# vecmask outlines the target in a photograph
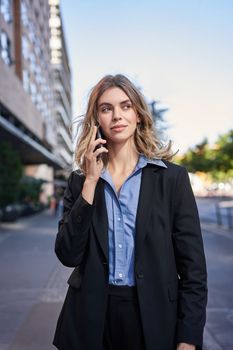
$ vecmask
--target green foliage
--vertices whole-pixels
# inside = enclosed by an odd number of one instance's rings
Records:
[[[228,171],[233,169],[233,130],[230,130],[227,134],[223,135],[220,135],[216,143],[217,147],[215,162],[216,162],[216,169],[223,172],[228,172]]]
[[[227,133],[219,136],[214,146],[215,147],[210,147],[206,138],[199,144],[198,144],[192,149],[190,148],[183,157],[180,158],[178,162],[186,167],[187,167],[188,171],[193,172],[199,171],[211,174],[213,180],[222,181],[226,181],[233,178],[233,130],[231,130]]]
[[[39,197],[42,190],[41,187],[42,185],[45,181],[41,179],[37,179],[29,176],[24,176],[20,181],[19,185],[19,189],[17,199],[20,202],[38,204],[39,200]]]
[[[9,204],[14,202],[16,198],[20,179],[22,175],[23,169],[21,161],[17,151],[13,148],[9,142],[0,142],[0,207],[3,207]]]

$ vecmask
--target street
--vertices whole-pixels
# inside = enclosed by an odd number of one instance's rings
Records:
[[[0,350],[50,350],[56,348],[51,344],[57,319],[68,286],[66,282],[72,269],[62,266],[54,254],[54,244],[57,227],[57,218],[48,211],[19,220],[15,223],[0,223],[0,274],[1,278],[0,291]],[[220,227],[216,225],[214,202],[211,198],[197,199],[202,224],[202,228],[208,271],[208,282],[209,292],[208,297],[207,320],[204,336],[205,350],[231,350],[233,346],[233,336],[232,332],[233,320],[233,231],[228,229],[227,225]]]

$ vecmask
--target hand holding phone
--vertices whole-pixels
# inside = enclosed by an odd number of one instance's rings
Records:
[[[97,130],[96,137],[96,139],[101,139],[105,140],[103,136],[103,133],[101,131],[100,125]],[[96,149],[104,147],[105,146],[101,143],[99,143],[96,147]],[[101,154],[100,154],[97,156],[97,160],[101,158],[102,158],[103,154],[102,152]]]
[[[97,135],[98,127],[94,126],[92,135],[91,139],[84,156],[85,160],[86,168],[86,180],[91,180],[91,183],[97,183],[102,172],[103,168],[103,157],[99,157],[104,153],[108,153],[108,149],[104,146],[106,146],[106,140],[97,136],[102,136],[100,129],[98,134]],[[97,159],[102,160],[102,161],[97,161],[99,160]]]
[[[100,127],[98,127],[96,135],[96,139],[100,138],[104,139],[100,129]],[[100,144],[97,146],[98,148],[103,146],[104,145]]]

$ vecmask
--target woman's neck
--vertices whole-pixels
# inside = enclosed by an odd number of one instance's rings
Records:
[[[111,146],[113,147],[109,147],[109,153],[108,151],[109,160],[107,168],[110,172],[117,174],[122,174],[126,173],[136,166],[139,157],[137,151],[136,153],[136,149],[135,145],[123,144],[125,145],[119,144],[115,144]]]

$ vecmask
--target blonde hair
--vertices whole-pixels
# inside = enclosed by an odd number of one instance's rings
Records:
[[[140,123],[138,124],[134,134],[134,140],[137,152],[144,155],[150,159],[156,158],[160,159],[171,160],[175,154],[171,149],[172,143],[171,139],[166,146],[159,139],[154,125],[153,118],[146,102],[142,94],[127,77],[121,74],[114,75],[106,75],[92,88],[88,103],[86,113],[78,126],[82,125],[82,129],[75,148],[75,162],[76,164],[84,175],[86,174],[86,169],[84,156],[91,139],[93,131],[93,126],[98,124],[97,117],[97,111],[98,101],[101,96],[107,89],[115,87],[122,89],[131,101],[134,109],[140,119]],[[103,152],[103,162],[105,168],[108,163],[108,154]]]

